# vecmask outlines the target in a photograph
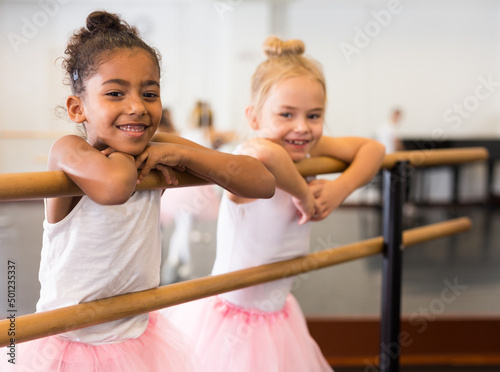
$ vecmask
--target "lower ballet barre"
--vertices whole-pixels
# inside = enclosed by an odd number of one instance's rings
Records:
[[[274,280],[278,280],[303,273],[381,253],[384,245],[382,236],[362,241],[320,251],[301,257],[224,274],[185,281],[144,291],[117,296],[48,311],[21,316],[16,319],[16,331],[15,342],[19,343],[75,330],[149,312],[214,295]],[[472,226],[469,218],[464,217],[408,230],[403,233],[403,248],[466,231]],[[0,320],[0,347],[8,346],[10,342],[9,332],[10,320]]]

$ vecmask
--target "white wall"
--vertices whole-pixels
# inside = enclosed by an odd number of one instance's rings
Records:
[[[494,0],[339,0],[335,1],[305,0],[268,2],[264,1],[236,0],[143,1],[139,2],[108,0],[94,1],[70,0],[16,1],[0,0],[0,130],[72,131],[73,124],[55,116],[54,107],[63,104],[68,91],[61,83],[63,77],[55,59],[62,55],[69,33],[84,24],[85,16],[92,10],[103,8],[122,14],[127,21],[138,26],[146,40],[158,48],[163,56],[162,98],[165,105],[171,107],[177,127],[184,127],[195,99],[211,100],[215,111],[216,125],[222,129],[240,129],[246,127],[243,112],[249,98],[249,80],[257,64],[264,59],[260,46],[267,35],[275,33],[284,38],[300,38],[306,42],[306,53],[323,63],[327,79],[329,102],[327,117],[327,134],[372,136],[393,105],[403,107],[404,115],[401,131],[406,136],[438,139],[454,137],[500,137],[500,95],[497,91],[500,84],[500,0]],[[53,139],[27,140],[3,139],[0,135],[0,173],[45,170],[44,160]],[[26,43],[12,45],[13,34],[25,38]],[[492,81],[486,88],[484,81]]]
[[[221,103],[230,101],[231,79],[226,74],[231,68],[229,21],[223,22],[209,1],[169,2],[151,1],[139,2],[123,1],[78,1],[44,0],[44,2],[34,1],[0,1],[0,76],[0,131],[13,130],[24,130],[68,132],[73,130],[74,124],[55,116],[55,107],[62,104],[70,89],[62,84],[63,75],[59,64],[53,64],[57,57],[62,56],[68,37],[73,30],[83,25],[87,14],[93,10],[104,8],[122,15],[130,23],[138,26],[144,38],[159,50],[163,57],[162,98],[164,105],[172,108],[175,123],[182,129],[197,98],[213,100],[215,111],[219,113],[221,125],[229,122],[226,106],[221,107]],[[43,154],[47,153],[54,138],[43,141],[2,139],[0,135],[1,147],[0,172],[11,172],[44,170]],[[50,8],[44,7],[49,2]]]
[[[404,1],[324,1],[311,8],[306,1],[290,3],[287,14],[288,24],[287,36],[305,39],[309,53],[323,63],[327,75],[330,101],[329,124],[336,134],[372,135],[375,127],[385,120],[390,109],[396,105],[402,107],[405,113],[402,133],[406,136],[432,136],[439,128],[445,137],[476,136],[500,136],[500,96],[497,85],[492,94],[481,88],[481,97],[476,107],[474,99],[468,99],[464,117],[454,111],[454,104],[463,104],[464,99],[475,94],[475,90],[481,79],[490,76],[500,86],[498,18],[500,1],[430,1],[424,0]]]

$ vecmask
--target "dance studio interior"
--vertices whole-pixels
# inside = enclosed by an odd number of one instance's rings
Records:
[[[161,53],[161,101],[179,135],[189,127],[195,102],[207,102],[213,114],[213,126],[218,132],[234,134],[216,149],[231,153],[250,133],[245,111],[250,101],[250,79],[257,65],[264,60],[263,41],[272,34],[284,40],[299,39],[305,43],[305,54],[321,63],[326,81],[327,98],[323,134],[335,137],[357,136],[378,139],[382,127],[394,124],[397,145],[373,180],[354,192],[324,220],[312,222],[310,253],[339,250],[381,237],[378,251],[319,267],[317,258],[302,261],[302,272],[297,272],[292,291],[304,313],[310,333],[335,372],[378,371],[500,372],[500,145],[500,0],[143,0],[0,0],[0,319],[6,320],[12,291],[7,284],[9,262],[15,262],[15,299],[17,319],[35,312],[41,288],[38,279],[44,219],[44,190],[39,183],[46,170],[50,147],[61,136],[80,133],[67,116],[65,102],[70,90],[60,62],[69,36],[95,9],[116,13],[139,30],[141,36]],[[210,276],[215,257],[217,214],[192,217],[188,234],[189,262],[162,269],[162,287]],[[162,258],[165,266],[175,225],[173,217],[162,225]],[[414,229],[431,228],[433,237],[406,244]],[[323,171],[315,177],[334,181],[344,168],[332,172]],[[22,196],[34,190],[39,196]],[[206,208],[202,197],[198,207]]]

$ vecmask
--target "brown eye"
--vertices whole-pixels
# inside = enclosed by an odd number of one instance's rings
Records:
[[[122,93],[117,91],[112,91],[114,92],[110,92],[106,93],[106,95],[114,97],[119,97],[124,95]]]

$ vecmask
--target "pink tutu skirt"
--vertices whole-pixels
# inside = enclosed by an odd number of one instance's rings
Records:
[[[231,371],[246,372],[332,372],[332,368],[328,364],[315,341],[310,336],[304,316],[295,298],[289,293],[285,306],[281,311],[270,313],[254,309],[243,309],[216,296],[184,304],[164,310],[175,325],[191,337],[204,371],[215,372],[227,372]]]
[[[189,348],[188,340],[162,315],[155,312],[150,314],[149,324],[146,330],[140,337],[117,343],[103,344],[97,346],[69,341],[53,336],[16,345],[16,364],[7,363],[3,357],[0,363],[0,371],[33,372],[118,372],[199,371],[198,365],[193,354],[193,348]]]

